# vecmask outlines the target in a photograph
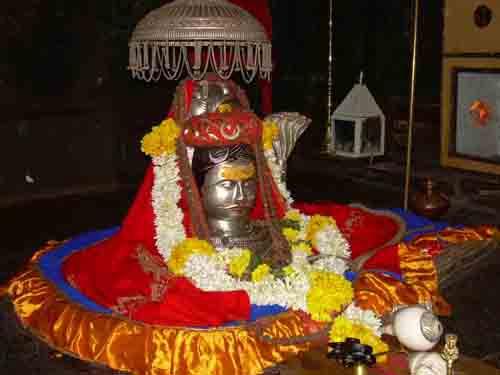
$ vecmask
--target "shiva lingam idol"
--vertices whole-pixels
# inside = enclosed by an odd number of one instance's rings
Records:
[[[255,205],[257,190],[256,157],[250,146],[243,144],[237,144],[231,146],[212,148],[199,148],[194,152],[192,165],[195,178],[200,191],[202,201],[206,215],[212,243],[218,248],[229,248],[234,247],[250,249],[258,256],[274,267],[282,267],[290,263],[291,255],[288,243],[283,237],[278,229],[269,223],[250,220],[250,213]]]
[[[291,253],[288,243],[272,220],[257,221],[250,219],[250,213],[255,205],[258,185],[265,186],[265,181],[259,181],[259,171],[264,170],[259,152],[247,144],[232,144],[227,146],[215,147],[197,147],[192,155],[192,168],[206,216],[211,242],[218,248],[248,248],[262,260],[277,269],[291,263]],[[206,123],[210,121],[202,116],[209,113],[238,110],[247,111],[250,105],[243,91],[231,81],[221,81],[209,74],[206,79],[197,83],[193,89],[193,96],[190,108],[190,115],[202,118]],[[241,135],[238,130],[231,132],[223,126],[220,130],[228,141]],[[290,150],[300,134],[288,141]],[[178,102],[175,107],[182,108],[185,103]],[[286,121],[294,123],[301,125],[301,121]],[[289,119],[289,115],[282,115],[283,119]],[[201,129],[192,129],[195,134]],[[185,96],[179,95],[180,101]]]
[[[255,204],[257,183],[256,179],[255,158],[250,147],[242,144],[232,146],[215,148],[198,148],[193,155],[193,169],[200,191],[203,205],[206,213],[212,241],[217,248],[237,247],[250,249],[264,259],[269,252],[271,241],[270,232],[260,225],[251,221],[249,215]]]

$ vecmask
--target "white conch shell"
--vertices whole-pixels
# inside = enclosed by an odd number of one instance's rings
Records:
[[[279,128],[279,136],[273,142],[273,148],[279,165],[284,173],[286,169],[286,163],[294,148],[299,138],[311,123],[311,119],[296,112],[280,112],[269,115],[263,121],[271,121],[277,124]]]
[[[414,305],[401,308],[393,314],[392,325],[392,333],[397,337],[401,344],[411,351],[418,351],[418,352],[431,350],[439,341],[443,333],[443,328],[441,323],[435,315],[425,307],[421,305]]]
[[[446,363],[439,353],[433,352],[417,352],[409,355],[409,367],[411,375],[447,375],[447,368]]]

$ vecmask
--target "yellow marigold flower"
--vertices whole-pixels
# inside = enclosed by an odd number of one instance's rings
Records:
[[[213,246],[206,241],[193,238],[188,238],[177,245],[173,249],[167,264],[169,268],[174,274],[178,275],[182,275],[184,270],[185,264],[192,255],[196,254],[211,255],[215,255],[215,250]]]
[[[262,281],[265,277],[269,275],[271,269],[270,268],[267,264],[261,264],[253,271],[251,277],[252,277],[252,281],[256,283]]]
[[[170,118],[165,120],[159,125],[152,128],[152,131],[144,136],[141,142],[141,150],[146,154],[152,157],[160,156],[164,154],[168,155],[174,153],[176,148],[176,143],[181,131],[173,119]]]
[[[375,354],[388,352],[389,351],[389,347],[387,343],[386,343],[380,338],[372,334],[370,334],[370,336],[360,339],[361,343],[371,346],[373,349],[373,353]],[[386,355],[382,355],[377,357],[377,361],[381,363],[385,362],[387,361],[387,357]]]
[[[286,213],[285,218],[286,219],[299,222],[303,219],[302,218],[299,211],[297,210],[290,210]]]
[[[264,121],[263,124],[263,128],[262,141],[264,150],[269,150],[273,148],[272,143],[274,139],[276,139],[279,134],[279,129],[278,125],[274,122],[270,121]]]
[[[295,241],[298,237],[300,233],[299,231],[292,228],[283,228],[282,231],[283,234],[288,241],[291,242]]]
[[[333,342],[342,342],[349,338],[358,338],[362,344],[371,346],[374,354],[387,352],[389,349],[388,345],[372,332],[369,328],[358,323],[356,323],[348,319],[344,316],[339,316],[334,319],[329,335],[330,341]],[[376,361],[383,362],[387,360],[386,356],[379,356]]]
[[[244,273],[246,270],[250,262],[251,258],[251,254],[250,250],[244,250],[240,256],[236,257],[230,262],[229,266],[229,270],[230,274],[239,278],[241,278]]]
[[[330,217],[319,215],[314,215],[310,219],[306,229],[306,239],[312,243],[315,248],[316,246],[316,234],[327,226],[330,225],[336,228],[336,223],[334,219]]]
[[[344,316],[340,316],[336,318],[335,317],[332,327],[330,331],[329,336],[331,342],[343,342],[347,338],[352,336],[348,336],[353,333],[354,323],[348,319]]]
[[[353,300],[354,294],[351,283],[339,275],[331,272],[315,271],[310,273],[309,277],[311,285],[306,297],[307,299],[307,308],[313,319],[317,321],[329,322],[332,320],[331,313],[339,311]]]
[[[233,109],[231,105],[226,103],[227,104],[222,104],[217,107],[217,112],[222,113],[228,113],[232,112]]]
[[[312,253],[312,249],[310,245],[306,242],[305,241],[301,241],[292,245],[292,252],[300,251],[304,252],[309,255],[313,254]]]

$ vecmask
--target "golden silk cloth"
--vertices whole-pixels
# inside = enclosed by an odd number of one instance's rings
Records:
[[[260,340],[251,322],[240,326],[208,329],[157,326],[129,320],[122,316],[102,314],[85,309],[65,296],[50,282],[45,279],[37,267],[37,261],[41,255],[57,246],[58,242],[50,242],[47,246],[36,253],[25,269],[10,281],[0,292],[9,298],[22,325],[53,348],[87,361],[104,364],[114,369],[138,374],[191,375],[213,374],[218,375],[257,375],[264,369],[309,349],[310,344],[290,345],[272,345]],[[399,281],[383,274],[366,272],[361,274],[354,284],[357,303],[363,307],[372,309],[381,314],[390,311],[394,305],[419,303],[433,301],[439,314],[450,314],[450,306],[439,296],[437,275],[431,256],[420,248],[424,237],[419,237],[408,244],[401,244],[398,249],[404,281]],[[275,338],[289,338],[308,334],[302,313],[288,312],[277,316],[267,321],[262,334]],[[449,242],[488,238],[496,232],[493,228],[477,230],[468,229],[446,230],[444,234]],[[441,236],[426,234],[425,239],[426,247],[442,240]]]
[[[37,252],[25,269],[12,279],[2,292],[8,296],[22,325],[32,333],[50,346],[60,351],[87,361],[103,364],[117,370],[130,372],[136,374],[195,375],[260,374],[264,369],[310,348],[310,344],[292,345],[271,345],[261,340],[258,335],[265,335],[274,338],[287,338],[306,335],[304,322],[301,314],[289,312],[270,318],[259,333],[254,329],[254,325],[250,323],[239,326],[208,329],[194,329],[179,327],[156,326],[126,319],[122,316],[102,314],[90,311],[69,300],[50,282],[45,279],[37,268],[36,260],[57,243],[52,242],[48,247]]]
[[[421,251],[412,245],[400,244],[398,247],[398,253],[400,261],[400,265],[403,281],[394,278],[388,275],[378,273],[366,272],[361,272],[354,284],[355,290],[355,299],[360,307],[369,308],[381,315],[391,312],[395,305],[411,305],[411,304],[432,302],[436,313],[440,315],[449,315],[451,312],[451,308],[441,296],[439,292],[439,287],[436,269],[431,256]]]
[[[394,305],[405,305],[432,302],[435,313],[446,316],[451,314],[451,307],[442,297],[439,292],[439,282],[436,268],[432,259],[440,253],[447,245],[487,239],[500,236],[497,228],[490,226],[482,226],[475,228],[466,227],[462,228],[450,228],[434,233],[429,233],[417,236],[408,243],[402,243],[398,245],[398,252],[403,282],[386,275],[367,272],[361,273],[355,283],[355,298],[359,306],[372,309],[381,315],[390,312]]]

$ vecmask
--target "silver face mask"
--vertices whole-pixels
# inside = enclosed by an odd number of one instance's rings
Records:
[[[191,116],[198,116],[203,114],[216,112],[218,108],[221,104],[231,104],[232,107],[237,107],[241,106],[237,98],[232,94],[227,85],[223,82],[199,81],[196,85],[193,92],[191,106]]]
[[[234,229],[238,228],[248,221],[249,215],[255,204],[256,194],[256,177],[254,172],[247,178],[234,178],[230,171],[247,170],[255,171],[255,164],[248,160],[244,159],[219,164],[208,171],[205,177],[202,189],[202,199],[209,223],[213,219],[220,221],[226,221],[228,225]]]
[[[229,147],[213,149],[205,153],[196,154],[193,163],[200,186],[201,197],[205,210],[207,221],[210,231],[210,238],[216,248],[247,248],[264,259],[271,261],[272,240],[269,229],[258,221],[251,221],[250,214],[256,204],[257,182],[257,173],[255,160],[249,149],[243,145],[237,145]]]

